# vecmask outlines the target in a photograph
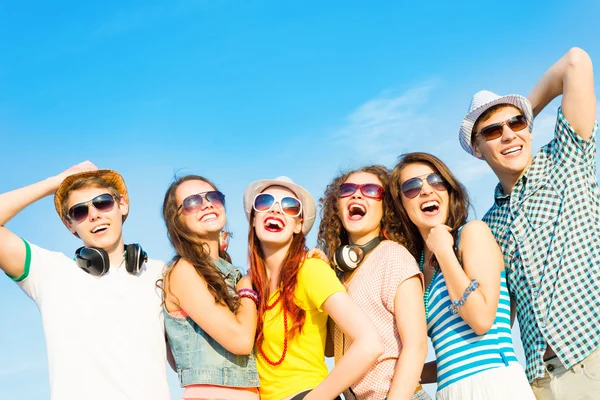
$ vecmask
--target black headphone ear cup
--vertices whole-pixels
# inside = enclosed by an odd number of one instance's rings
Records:
[[[362,251],[359,252],[360,249],[355,246],[347,246],[342,246],[337,249],[334,254],[334,261],[338,268],[339,269],[345,272],[349,272],[355,270],[362,260]]]
[[[140,271],[143,265],[147,260],[147,255],[140,245],[136,243],[125,246],[126,250],[126,270],[131,274],[137,275]]]
[[[345,272],[352,272],[357,268],[368,253],[376,247],[378,246],[381,240],[378,236],[363,245],[345,245],[338,248],[334,253],[334,262],[338,270]]]
[[[75,251],[75,260],[78,266],[88,273],[94,276],[101,276],[107,273],[110,267],[110,261],[107,252],[103,249],[91,247],[81,247]]]

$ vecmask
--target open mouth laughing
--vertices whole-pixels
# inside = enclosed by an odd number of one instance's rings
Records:
[[[361,220],[366,214],[367,212],[365,206],[357,202],[351,202],[348,206],[348,216],[350,220],[355,221]]]
[[[424,202],[421,206],[420,208],[423,213],[427,215],[433,215],[437,214],[440,208],[440,205],[438,201],[434,200],[429,200],[431,201]]]
[[[264,219],[264,229],[270,232],[282,232],[285,227],[285,222],[281,219],[276,217],[270,216]]]

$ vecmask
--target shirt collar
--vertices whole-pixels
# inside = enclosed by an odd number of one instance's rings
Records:
[[[496,187],[494,192],[494,196],[495,202],[497,206],[501,206],[505,203],[510,199],[510,193],[508,194],[504,194],[503,188],[501,184],[502,183],[498,183]]]

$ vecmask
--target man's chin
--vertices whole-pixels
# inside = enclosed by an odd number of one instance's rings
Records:
[[[83,242],[86,247],[93,247],[103,249],[107,251],[112,251],[118,243],[118,238],[113,238],[106,237],[102,238],[89,238]]]

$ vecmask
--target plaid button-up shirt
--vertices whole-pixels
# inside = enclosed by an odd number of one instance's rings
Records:
[[[526,373],[529,381],[544,376],[543,357],[547,342],[556,353],[563,365],[568,368],[581,361],[600,346],[600,193],[596,177],[596,123],[590,140],[582,140],[573,130],[559,108],[554,138],[537,153],[529,169],[517,182],[509,195],[504,195],[500,183],[495,189],[495,203],[482,219],[489,225],[503,253],[511,297],[516,301],[517,315],[527,362]]]

